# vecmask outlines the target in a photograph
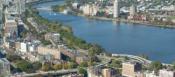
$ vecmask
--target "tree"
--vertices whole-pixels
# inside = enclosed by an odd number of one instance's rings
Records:
[[[156,72],[160,69],[162,69],[163,65],[162,66],[161,62],[157,61],[153,61],[150,65],[150,69],[156,71]]]
[[[68,63],[64,63],[63,67],[64,69],[68,69]]]
[[[82,67],[88,67],[88,62],[82,62],[82,64],[81,62],[79,66]]]
[[[62,64],[55,64],[53,67],[54,70],[61,70],[63,68]]]
[[[21,57],[17,55],[7,54],[6,56],[9,61],[14,62],[17,60],[21,60]]]
[[[112,60],[112,63],[111,61],[110,66],[118,68],[121,68],[122,66],[122,62],[118,60]]]
[[[50,63],[46,63],[42,65],[42,69],[43,71],[47,71],[51,70],[51,64]]]
[[[69,62],[68,64],[68,68],[71,69],[72,68],[76,68],[77,66],[78,65],[74,62]]]
[[[91,56],[97,55],[104,51],[104,49],[100,46],[96,44],[93,44],[91,48],[89,50],[88,54]]]
[[[29,72],[34,72],[29,68],[32,68],[32,64],[24,60],[17,60],[19,61],[15,61],[17,62],[15,63],[17,67],[18,68],[22,71]]]
[[[86,77],[87,77],[87,70],[86,70],[83,68],[79,67],[78,69],[78,73],[81,74],[85,75],[83,76]]]
[[[39,70],[42,66],[43,65],[39,62],[36,62],[32,63],[32,65],[34,70]]]

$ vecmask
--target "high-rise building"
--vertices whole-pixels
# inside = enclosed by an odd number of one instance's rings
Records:
[[[136,14],[137,10],[136,6],[134,5],[133,4],[130,8],[130,16],[134,16]]]
[[[18,32],[17,31],[17,24],[14,17],[10,16],[11,15],[6,15],[5,20],[5,28],[4,26],[5,34],[6,37],[16,38]]]
[[[120,11],[119,0],[115,0],[113,6],[114,10],[113,8],[113,16],[114,18],[118,18],[120,13]]]
[[[141,71],[142,68],[140,63],[134,62],[125,62],[127,63],[122,63],[122,76],[131,77],[136,77],[136,73]]]
[[[26,0],[15,0],[16,2],[15,1],[16,5],[16,9],[19,15],[20,14],[21,15],[24,11],[25,13],[25,8],[26,10],[25,6]]]

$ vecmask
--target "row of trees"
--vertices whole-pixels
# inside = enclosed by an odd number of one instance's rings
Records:
[[[15,71],[22,72],[23,71],[29,73],[36,72],[37,69],[38,71],[41,67],[43,65],[39,62],[37,62],[31,63],[23,59],[19,56],[17,55],[8,54],[7,53],[6,58],[16,66],[16,68],[14,68],[13,67],[12,72]]]
[[[60,64],[53,64],[49,62],[45,63],[41,66],[43,67],[40,69],[44,71],[55,70],[68,69],[77,68],[78,65],[74,62],[68,62]]]

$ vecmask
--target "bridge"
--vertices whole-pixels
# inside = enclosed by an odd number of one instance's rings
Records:
[[[59,75],[66,74],[77,73],[79,71],[76,69],[69,69],[67,70],[62,70],[54,71],[40,72],[34,73],[30,73],[24,74],[26,73],[22,74],[24,73],[20,74],[16,74],[11,76],[12,77],[30,77],[38,75],[57,75],[61,74]]]

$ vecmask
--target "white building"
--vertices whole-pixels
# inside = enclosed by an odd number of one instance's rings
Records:
[[[102,69],[101,69],[97,67],[89,67],[87,70],[88,73],[88,77],[102,77]]]
[[[16,8],[16,12],[17,10],[18,14],[23,14],[21,13],[25,12],[26,8],[25,7],[26,0],[15,0]]]
[[[72,7],[75,9],[77,9],[79,4],[77,2],[73,2],[75,3],[72,3]]]
[[[132,16],[136,14],[137,10],[136,6],[134,5],[133,4],[130,8],[130,16]]]
[[[175,71],[165,70],[167,69],[161,69],[163,70],[159,70],[159,77],[175,77]]]
[[[160,77],[158,76],[153,72],[149,73],[151,72],[145,72],[144,75],[145,73],[145,77]]]
[[[113,16],[114,18],[118,18],[120,13],[120,11],[119,0],[115,0],[114,2],[113,9],[114,7],[113,12]]]
[[[24,53],[28,52],[27,51],[27,44],[25,43],[21,43],[20,46],[20,51]]]

